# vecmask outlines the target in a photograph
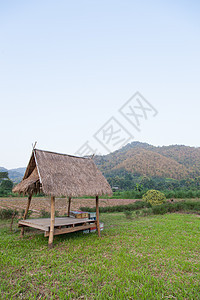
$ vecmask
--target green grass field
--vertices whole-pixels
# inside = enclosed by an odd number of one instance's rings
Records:
[[[47,246],[48,240],[33,230],[26,233],[24,239],[20,240],[18,231],[9,232],[9,221],[0,221],[0,299],[7,299],[179,299],[200,299],[200,219],[198,215],[184,214],[169,214],[162,216],[139,217],[128,221],[123,213],[113,213],[111,214],[101,214],[101,220],[105,225],[105,229],[102,233],[102,237],[100,240],[95,233],[91,234],[76,233],[54,237],[54,250],[48,250]]]

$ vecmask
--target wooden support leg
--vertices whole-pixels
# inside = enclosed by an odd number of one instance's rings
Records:
[[[30,194],[29,193],[27,206],[23,217],[23,220],[25,220],[27,216],[29,210],[32,197],[32,194]],[[21,233],[20,237],[23,238],[24,234],[24,225],[21,229]]]
[[[50,250],[53,246],[53,239],[54,233],[55,217],[55,198],[53,195],[51,198],[51,222],[50,227],[49,240],[48,245]]]
[[[68,211],[67,216],[69,217],[70,216],[71,202],[71,197],[69,197],[68,202]]]
[[[98,236],[101,237],[100,233],[100,229],[99,216],[99,198],[100,197],[96,196],[96,222],[97,226]]]

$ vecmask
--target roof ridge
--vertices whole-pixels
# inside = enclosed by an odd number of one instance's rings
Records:
[[[45,152],[53,154],[55,154],[59,155],[72,157],[82,159],[89,159],[91,158],[82,157],[68,154],[60,153],[46,150],[36,149],[35,147],[34,152],[35,150],[38,151]]]

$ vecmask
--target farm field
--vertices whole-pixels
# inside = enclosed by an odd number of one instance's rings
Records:
[[[20,198],[14,197],[11,197],[7,198],[0,198],[0,209],[3,208],[9,208],[22,210],[26,208],[27,204],[27,197],[18,197]],[[50,212],[50,197],[40,197],[42,198],[37,197],[33,197],[31,201],[31,205],[30,208],[33,212],[32,216],[37,216],[40,212],[43,209],[49,212]],[[136,202],[138,200],[132,199],[100,199],[99,204],[100,202],[100,207],[119,205],[127,204]],[[71,210],[79,210],[81,206],[82,207],[95,207],[95,200],[94,198],[92,199],[72,199],[71,206]],[[67,199],[63,198],[56,198],[55,204],[55,208],[59,213],[59,215],[64,215],[67,211]]]
[[[15,222],[13,233],[9,231],[9,221],[0,221],[0,273],[0,294],[2,299],[178,299],[200,299],[200,220],[199,215],[192,214],[168,214],[161,216],[138,217],[131,220],[126,219],[124,213],[100,214],[100,219],[105,223],[105,229],[100,240],[95,233],[83,234],[82,232],[54,237],[54,249],[48,250],[47,246],[47,239],[37,231],[31,230],[26,232],[23,241],[19,237],[19,231]]]

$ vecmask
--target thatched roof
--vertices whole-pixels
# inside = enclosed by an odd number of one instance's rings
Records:
[[[13,192],[24,193],[22,194],[36,193],[40,192],[40,184],[39,177],[36,166],[35,168],[30,175],[30,176],[22,180],[18,185],[13,188]]]
[[[42,192],[47,195],[56,196],[80,197],[81,196],[100,196],[105,194],[112,195],[112,191],[110,186],[105,178],[99,170],[92,159],[73,156],[35,149],[33,151],[28,165],[23,180],[18,185],[14,187],[13,192],[21,193],[25,194]]]

